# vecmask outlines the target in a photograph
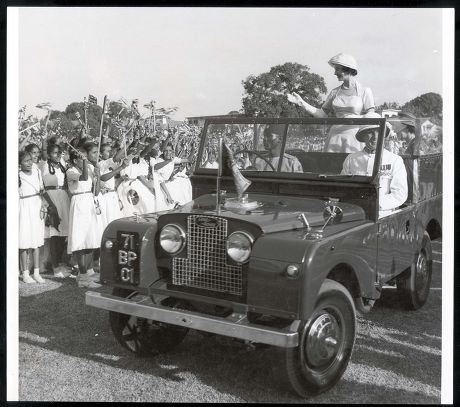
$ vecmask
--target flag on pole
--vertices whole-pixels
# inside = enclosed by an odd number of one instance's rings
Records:
[[[49,109],[51,107],[51,103],[47,102],[43,103],[40,103],[35,106],[38,108],[45,109]]]
[[[109,107],[110,101],[108,97],[106,96],[104,97],[103,110],[103,114],[108,114]]]
[[[88,103],[97,105],[97,98],[94,96],[90,94],[89,93],[88,99]]]

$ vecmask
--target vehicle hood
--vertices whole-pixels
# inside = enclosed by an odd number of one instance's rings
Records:
[[[179,208],[167,213],[191,213],[226,217],[256,224],[261,228],[264,233],[270,233],[302,228],[306,227],[299,217],[303,212],[311,227],[322,227],[325,223],[325,219],[324,212],[329,202],[320,199],[291,197],[253,193],[248,195],[248,202],[258,202],[257,208],[251,210],[241,209],[226,209],[222,204],[220,211],[216,211],[216,198],[215,194],[203,195]],[[340,223],[357,221],[365,219],[365,213],[363,209],[356,205],[342,202],[334,203],[344,212]]]

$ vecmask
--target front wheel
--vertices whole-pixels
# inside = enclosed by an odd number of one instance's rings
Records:
[[[188,328],[167,324],[152,320],[110,311],[109,316],[110,326],[117,341],[125,348],[139,356],[149,356],[170,351],[180,344],[188,332]],[[113,295],[124,297],[131,297],[137,293],[125,290],[115,289]],[[162,305],[174,306],[175,299],[167,298]]]
[[[422,241],[421,247],[411,267],[402,273],[400,277],[396,281],[397,285],[397,289],[404,304],[409,309],[416,310],[423,306],[427,300],[430,288],[432,275],[432,255],[431,240],[427,232],[425,232]]]
[[[287,374],[290,383],[294,390],[302,397],[320,393],[329,389],[342,377],[351,356],[355,339],[356,319],[356,312],[352,297],[344,286],[334,281],[326,279],[320,290],[315,308],[310,319],[300,324],[299,331],[299,345],[295,348],[290,348],[285,351],[285,358]]]

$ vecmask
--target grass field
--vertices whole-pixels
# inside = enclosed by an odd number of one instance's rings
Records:
[[[270,364],[276,353],[272,348],[256,349],[226,337],[203,335],[196,331],[190,332],[182,343],[173,352],[149,358],[139,358],[124,350],[114,339],[109,328],[107,312],[86,306],[84,300],[86,290],[77,288],[74,280],[61,282],[48,277],[46,284],[26,285],[20,282],[19,325],[19,401],[58,401],[255,402],[286,403],[306,403],[287,388],[282,386]],[[441,242],[433,242],[434,264],[432,287],[427,304],[415,313],[400,309],[394,289],[387,288],[371,313],[359,319],[355,349],[350,363],[341,381],[330,391],[308,400],[315,403],[440,403],[441,387]],[[99,291],[108,291],[104,286]]]

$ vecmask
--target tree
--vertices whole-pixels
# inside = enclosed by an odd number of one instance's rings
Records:
[[[421,95],[413,99],[402,106],[402,110],[413,114],[417,117],[426,117],[436,121],[442,120],[442,106],[443,104],[441,95],[436,93],[430,92]]]
[[[257,76],[251,75],[246,78],[242,83],[244,90],[242,102],[242,107],[245,115],[250,116],[275,117],[304,117],[309,114],[302,108],[292,103],[288,102],[286,94],[296,92],[307,102],[317,107],[321,107],[322,101],[321,94],[325,94],[327,90],[324,80],[321,76],[310,72],[309,66],[288,62],[284,64],[272,67],[269,72],[263,73]]]

